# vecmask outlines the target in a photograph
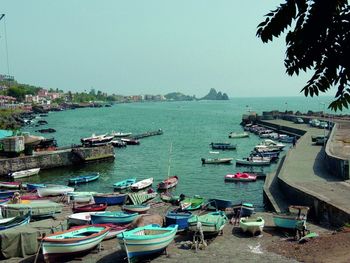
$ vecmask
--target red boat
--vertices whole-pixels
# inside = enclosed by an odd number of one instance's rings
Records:
[[[74,213],[85,212],[90,212],[105,211],[107,207],[107,204],[90,204],[86,205],[77,207],[73,207],[72,209]]]
[[[176,186],[178,182],[178,177],[176,176],[172,176],[164,180],[160,183],[158,185],[158,189],[161,190],[165,190]]]
[[[257,177],[258,176],[248,173],[244,173],[238,172],[235,174],[227,174],[225,177],[225,181],[240,181],[245,182],[256,181]]]
[[[48,198],[46,198],[40,197],[37,195],[23,195],[22,197],[21,195],[21,200],[44,200]]]
[[[21,186],[22,182],[18,182],[14,181],[15,182],[0,182],[0,188],[15,189],[19,189]]]

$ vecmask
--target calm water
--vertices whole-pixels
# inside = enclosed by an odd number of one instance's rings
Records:
[[[89,108],[72,110],[61,112],[51,112],[45,119],[50,123],[46,126],[58,130],[54,135],[60,147],[80,142],[80,137],[89,137],[92,133],[101,134],[113,131],[133,132],[135,134],[162,128],[165,134],[142,139],[139,146],[129,146],[124,149],[115,149],[116,157],[115,161],[76,167],[43,171],[37,177],[29,178],[31,182],[55,183],[66,184],[68,178],[97,170],[102,175],[98,181],[77,187],[79,191],[88,190],[106,192],[113,191],[112,185],[116,182],[128,178],[135,177],[139,179],[154,177],[154,187],[159,182],[167,177],[168,171],[169,150],[172,142],[173,147],[171,157],[171,175],[177,175],[180,179],[179,183],[174,192],[178,194],[183,193],[187,195],[199,194],[207,198],[213,197],[231,199],[238,202],[243,201],[250,201],[260,208],[263,208],[262,197],[263,180],[251,183],[224,183],[225,174],[245,170],[234,165],[208,165],[202,166],[200,158],[232,157],[237,158],[246,157],[260,140],[257,136],[253,135],[249,138],[232,140],[228,138],[228,132],[233,131],[242,131],[240,124],[242,114],[249,108],[254,111],[259,112],[275,109],[282,110],[299,110],[303,112],[310,110],[318,111],[323,109],[323,105],[319,104],[317,100],[301,98],[256,98],[252,99],[235,99],[227,101],[172,102],[119,104],[109,108]],[[220,154],[210,154],[209,143],[228,141],[238,144],[237,150],[220,152]],[[266,173],[277,167],[273,165],[268,168],[263,168]],[[25,129],[34,133],[35,127]]]

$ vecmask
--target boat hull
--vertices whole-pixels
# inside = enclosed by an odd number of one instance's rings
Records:
[[[261,233],[263,230],[265,222],[264,221],[261,217],[256,218],[258,219],[251,219],[241,218],[240,221],[240,228],[241,228],[243,232],[248,232],[252,234],[253,236],[257,233]]]
[[[122,208],[124,211],[129,212],[142,214],[147,212],[150,209],[150,205],[124,205]]]
[[[190,212],[168,212],[165,217],[165,225],[167,226],[174,225],[178,225],[178,231],[184,230],[188,228],[188,220],[192,215],[192,213]]]
[[[148,178],[133,184],[130,186],[131,190],[137,191],[143,189],[144,189],[152,185],[153,183],[153,178]]]
[[[117,212],[115,213],[111,212],[113,213],[104,212],[106,213],[92,214],[91,216],[91,220],[92,224],[103,224],[107,223],[118,224],[125,224],[130,223],[135,219],[137,218],[138,214],[136,213],[130,214]]]
[[[220,199],[209,199],[208,202],[209,204],[217,209],[222,210],[224,210],[229,207],[232,206],[232,201],[228,200]]]
[[[121,194],[119,195],[109,195],[111,196],[105,195],[94,195],[93,197],[95,201],[96,204],[102,204],[113,205],[117,205],[124,204],[126,200],[127,196],[127,194]]]
[[[86,176],[82,176],[74,178],[70,178],[68,181],[69,186],[70,185],[73,185],[85,183],[91,182],[96,180],[100,177],[99,173],[95,173],[97,174]]]
[[[201,228],[204,234],[219,234],[223,229],[228,220],[224,212],[220,211],[218,212],[214,212],[204,215],[199,216],[195,215],[188,219],[188,229],[191,231],[195,232],[199,230],[198,225],[199,221],[201,224]]]
[[[304,220],[296,219],[296,216],[294,215],[289,216],[287,215],[273,215],[273,220],[276,227],[278,227],[288,229],[295,229],[298,224],[303,223]]]
[[[70,192],[74,192],[74,188],[70,187],[62,186],[59,186],[55,187],[41,187],[37,188],[37,192],[40,197],[51,196],[55,196],[62,195],[66,194]]]
[[[33,176],[38,174],[40,170],[40,168],[36,168],[32,169],[22,171],[16,172],[15,172],[9,175],[14,179],[23,178]]]

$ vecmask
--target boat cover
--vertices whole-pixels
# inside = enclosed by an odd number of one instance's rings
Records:
[[[139,205],[153,198],[158,194],[156,193],[129,193],[128,195],[131,201],[134,205]]]
[[[27,204],[8,204],[4,205],[1,209],[3,218],[15,217],[21,215],[23,215],[31,211],[32,217],[48,216],[52,216],[56,213],[60,213],[62,210],[62,204],[56,203],[51,201],[43,202],[37,202],[33,201]]]

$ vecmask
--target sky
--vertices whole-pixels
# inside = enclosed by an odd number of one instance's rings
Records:
[[[50,88],[75,91],[88,91],[92,88],[105,92],[125,95],[142,94],[164,94],[175,91],[199,97],[206,95],[211,88],[227,93],[231,97],[303,96],[300,92],[311,74],[303,74],[291,77],[286,74],[284,66],[285,48],[284,36],[265,45],[256,36],[257,25],[264,20],[264,16],[284,0],[243,1],[231,0],[210,1],[206,0],[130,0],[126,1],[114,0],[56,0],[0,0],[0,13],[5,13],[6,33],[4,21],[0,21],[0,73],[7,73],[5,38],[8,44],[9,72],[19,82]]]

